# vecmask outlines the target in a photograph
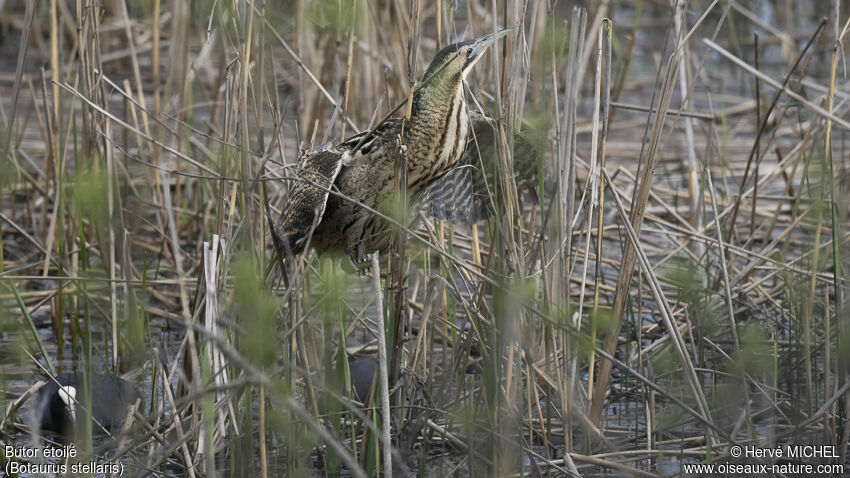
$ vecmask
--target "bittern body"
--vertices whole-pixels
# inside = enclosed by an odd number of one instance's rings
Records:
[[[308,244],[320,252],[333,251],[342,252],[356,261],[373,252],[387,252],[392,242],[392,223],[385,218],[398,200],[396,196],[396,164],[402,154],[406,163],[406,192],[411,203],[415,205],[422,192],[458,165],[464,154],[471,129],[469,112],[463,90],[463,83],[467,75],[495,40],[508,32],[504,30],[498,33],[448,46],[436,55],[414,91],[408,119],[394,118],[382,122],[373,131],[355,136],[334,147],[308,153],[300,160],[290,192],[274,231],[281,247],[288,253],[300,253]]]

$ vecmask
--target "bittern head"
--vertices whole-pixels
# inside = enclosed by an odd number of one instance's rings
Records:
[[[458,87],[478,61],[482,58],[485,51],[498,39],[508,34],[514,28],[510,28],[475,39],[449,45],[437,53],[419,83],[419,90],[425,90]]]

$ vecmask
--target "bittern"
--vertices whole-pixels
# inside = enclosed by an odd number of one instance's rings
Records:
[[[492,44],[511,30],[503,30],[480,38],[450,45],[437,53],[413,92],[409,113],[406,118],[391,118],[384,121],[370,132],[354,136],[336,146],[305,154],[300,161],[288,197],[274,231],[280,247],[288,253],[298,254],[309,244],[321,253],[331,251],[344,253],[355,262],[375,251],[386,253],[392,244],[393,228],[385,213],[399,200],[396,196],[396,165],[402,153],[406,161],[406,192],[411,204],[416,204],[424,191],[458,166],[465,152],[471,129],[469,112],[463,89],[464,80]]]

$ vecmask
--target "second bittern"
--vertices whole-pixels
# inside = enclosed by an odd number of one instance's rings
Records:
[[[289,253],[300,253],[308,244],[321,252],[335,251],[344,253],[357,262],[371,252],[387,252],[392,242],[393,230],[391,222],[373,211],[381,211],[385,215],[398,200],[396,196],[396,165],[401,153],[406,159],[406,191],[411,203],[416,204],[423,191],[459,165],[465,151],[472,127],[463,88],[465,78],[490,46],[510,30],[503,31],[476,39],[453,44],[438,52],[413,92],[408,119],[397,118],[387,119],[368,134],[361,133],[334,147],[307,153],[300,161],[288,197],[274,231],[280,246]]]

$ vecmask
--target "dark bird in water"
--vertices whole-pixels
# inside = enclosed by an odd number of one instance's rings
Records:
[[[350,391],[350,398],[354,399],[362,404],[366,404],[378,380],[378,360],[372,356],[355,356],[347,358],[350,389],[344,390],[343,382],[344,378],[341,363],[338,359],[334,365],[334,372],[335,379],[339,380],[339,387],[346,397]],[[319,408],[323,414],[327,412],[329,407],[339,407],[337,400],[333,399],[328,401],[321,399]]]
[[[54,432],[60,435],[71,435],[76,424],[89,417],[94,418],[93,431],[118,429],[126,418],[130,407],[140,396],[135,387],[127,381],[117,377],[99,374],[89,374],[90,383],[86,381],[82,373],[74,372],[62,374],[48,381],[39,391],[37,404],[36,415],[41,430]],[[91,384],[91,410],[85,408],[86,387]]]
[[[393,224],[381,215],[390,216],[399,199],[396,195],[396,163],[402,153],[406,160],[406,192],[411,204],[421,206],[422,197],[440,199],[461,194],[469,204],[475,202],[471,193],[475,181],[469,181],[468,172],[459,167],[464,157],[474,124],[471,120],[463,90],[463,81],[489,47],[510,30],[505,30],[476,39],[453,44],[438,52],[413,92],[409,119],[395,118],[385,120],[370,132],[357,135],[334,147],[308,152],[301,159],[280,217],[274,229],[275,240],[282,251],[297,255],[309,245],[319,252],[342,252],[356,262],[374,251],[386,253],[392,244]],[[462,214],[442,214],[449,217],[476,220],[479,216],[470,205]],[[445,177],[457,180],[453,185],[439,181]]]
[[[376,358],[368,356],[349,358],[349,371],[350,381],[353,392],[353,397],[362,403],[366,403],[377,378],[378,362]]]

